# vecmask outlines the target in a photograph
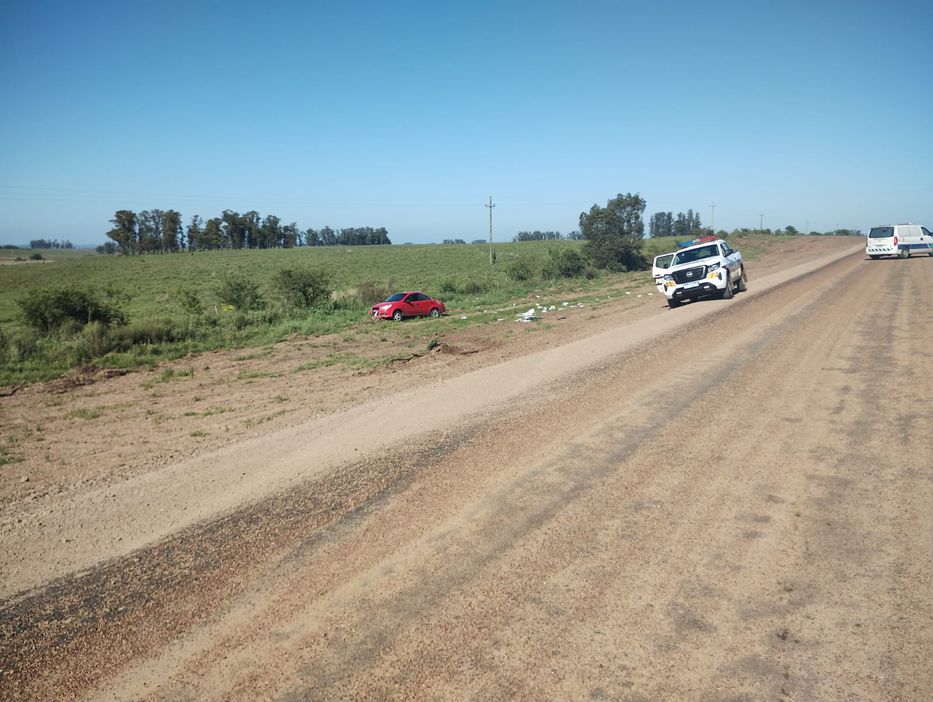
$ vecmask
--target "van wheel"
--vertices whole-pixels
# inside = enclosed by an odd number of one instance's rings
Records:
[[[878,255],[870,255],[870,258],[873,260],[877,260],[881,257]],[[933,255],[932,253],[931,255]]]
[[[743,267],[741,271],[741,274],[738,282],[737,289],[738,292],[747,292],[747,277]]]
[[[910,257],[910,253],[909,249],[905,248],[901,248],[899,252],[899,257],[903,259],[909,258]]]

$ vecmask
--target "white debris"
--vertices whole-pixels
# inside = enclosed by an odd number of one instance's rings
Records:
[[[515,321],[525,322],[529,322],[534,320],[537,318],[535,314],[535,308],[531,308],[525,312],[518,314],[518,319]]]

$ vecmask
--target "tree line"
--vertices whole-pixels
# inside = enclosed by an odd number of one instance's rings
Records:
[[[330,246],[391,245],[386,228],[362,227],[336,229],[326,226],[318,230],[311,228],[302,231],[295,222],[283,224],[279,217],[270,214],[263,217],[255,210],[243,214],[230,210],[224,210],[221,216],[204,220],[198,215],[194,215],[187,227],[183,227],[182,216],[178,211],[153,209],[136,212],[129,210],[118,210],[110,221],[113,227],[106,235],[113,243],[98,248],[103,254],[118,251],[125,254],[166,253],[188,250],[291,248],[301,246]]]
[[[74,249],[72,242],[68,240],[60,241],[56,239],[35,239],[30,241],[30,249]]]
[[[565,236],[559,231],[543,231],[535,230],[533,231],[519,231],[513,238],[513,242],[532,241],[550,241],[573,240],[579,240],[583,238],[582,234],[578,231],[574,231]]]
[[[655,212],[649,220],[649,236],[654,237],[677,236],[687,237],[703,230],[700,215],[689,208],[687,213],[680,212],[674,217],[672,212]]]

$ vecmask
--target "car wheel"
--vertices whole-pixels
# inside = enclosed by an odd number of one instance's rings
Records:
[[[726,276],[726,284],[721,294],[722,299],[729,299],[733,298],[734,293],[731,278],[727,271]]]
[[[430,312],[430,316],[435,318],[439,316],[440,313],[438,308],[434,307],[436,308],[432,308]]]
[[[904,248],[900,250],[899,255],[900,258],[905,259],[910,257],[910,253],[909,249],[905,248]]]
[[[741,274],[738,281],[737,290],[739,292],[747,292],[747,277],[743,267],[741,270]]]
[[[397,322],[398,322],[402,321],[403,317],[401,310],[395,310],[392,316],[392,319]]]
[[[681,302],[674,298],[672,298],[668,300],[668,302],[669,308],[673,309],[679,307],[681,304]]]

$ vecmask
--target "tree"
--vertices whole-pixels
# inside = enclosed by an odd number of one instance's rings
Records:
[[[278,246],[281,238],[281,229],[280,220],[277,216],[271,215],[267,215],[263,220],[259,229],[258,246],[261,248],[272,248]]]
[[[140,211],[137,219],[139,250],[142,253],[158,252],[163,250],[162,229],[162,211],[157,209]]]
[[[600,207],[594,204],[588,213],[581,213],[579,219],[581,233],[585,239],[584,251],[597,267],[620,271],[643,269],[647,263],[641,252],[644,234],[644,226],[642,215],[646,206],[645,200],[638,194],[629,194],[624,195],[620,194],[608,201],[606,207]]]
[[[656,212],[649,221],[649,235],[652,237],[660,237],[673,236],[673,218],[671,212]]]
[[[164,251],[175,252],[182,248],[183,239],[182,218],[181,214],[177,211],[170,209],[161,213],[162,246]]]
[[[281,240],[280,245],[284,248],[290,248],[302,245],[301,244],[301,232],[296,222],[291,223],[281,227]]]
[[[194,215],[187,229],[187,241],[189,250],[192,251],[205,248],[203,238],[203,224],[201,219],[198,215]]]
[[[137,220],[136,215],[133,211],[125,210],[117,210],[115,214],[114,218],[110,220],[114,227],[106,235],[114,241],[123,254],[135,253],[137,250],[138,236],[137,231]]]
[[[209,250],[223,248],[224,242],[223,219],[214,217],[209,220],[205,223],[202,239],[202,247]]]

